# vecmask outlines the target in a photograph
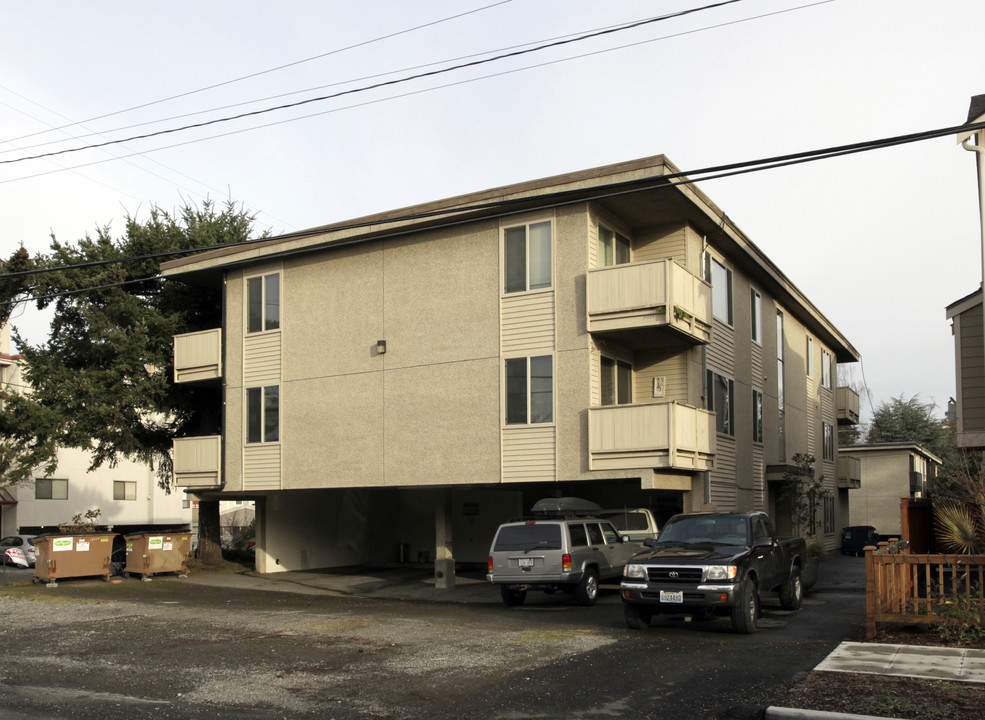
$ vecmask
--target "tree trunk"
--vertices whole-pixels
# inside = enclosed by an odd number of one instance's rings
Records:
[[[220,533],[219,502],[215,500],[200,500],[199,505],[199,543],[198,547],[199,559],[204,565],[219,565],[222,561],[222,553]]]

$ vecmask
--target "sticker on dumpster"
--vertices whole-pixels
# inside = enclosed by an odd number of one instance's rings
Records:
[[[76,550],[81,552],[82,551],[89,551],[89,540],[80,538],[76,544]]]
[[[170,541],[163,543],[163,550],[167,552],[172,551],[173,547],[173,543]]]
[[[157,536],[153,537],[148,537],[148,550],[161,550],[163,546],[163,536]]]
[[[55,538],[52,542],[52,551],[72,551],[74,546],[73,539],[75,538],[69,537],[63,538]]]

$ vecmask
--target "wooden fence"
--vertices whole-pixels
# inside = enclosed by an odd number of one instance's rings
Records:
[[[938,624],[943,620],[938,613],[941,606],[948,598],[967,597],[985,604],[985,555],[929,554],[910,554],[906,543],[894,543],[880,542],[878,548],[870,546],[865,548],[866,577],[866,639],[871,640],[876,636],[876,623],[905,623]]]

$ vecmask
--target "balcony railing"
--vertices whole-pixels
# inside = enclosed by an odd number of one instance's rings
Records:
[[[836,390],[836,409],[838,424],[842,425],[859,424],[859,394],[850,387],[838,387]]]
[[[603,470],[648,468],[696,472],[714,469],[716,433],[714,413],[676,402],[660,403],[605,406],[589,408],[589,436],[590,470]]]
[[[221,435],[199,437],[179,438],[173,439],[173,468],[175,484],[179,486],[194,487],[212,487],[221,485]]]
[[[842,489],[856,489],[861,487],[861,461],[855,457],[839,454],[837,461],[837,473],[838,487]]]
[[[708,343],[711,339],[712,315],[712,290],[710,284],[693,275],[671,258],[652,261],[625,264],[589,270],[587,278],[588,331],[596,333],[621,332],[651,328],[665,328],[696,344]]]
[[[222,377],[222,339],[220,327],[209,330],[174,336],[174,379],[176,383],[189,382],[216,379]]]

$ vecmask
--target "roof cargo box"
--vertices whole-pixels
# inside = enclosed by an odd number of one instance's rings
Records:
[[[533,513],[539,515],[592,515],[602,510],[601,506],[593,502],[573,497],[562,497],[560,498],[545,498],[538,501],[531,508]]]

